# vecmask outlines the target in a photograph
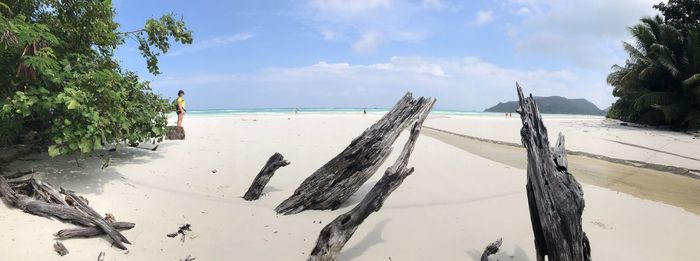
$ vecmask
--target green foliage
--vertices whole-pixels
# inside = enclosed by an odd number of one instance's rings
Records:
[[[22,132],[22,126],[21,121],[11,118],[0,118],[0,126],[2,126],[0,129],[0,146],[3,146],[15,143],[19,138]]]
[[[700,24],[700,1],[696,0],[670,0],[666,3],[662,2],[653,6],[655,9],[659,10],[666,20],[666,22],[679,29],[686,32]]]
[[[42,134],[49,143],[48,152],[52,156],[76,153],[88,154],[106,144],[117,143],[137,143],[162,140],[167,114],[173,110],[168,101],[153,93],[147,82],[141,81],[136,74],[122,70],[113,55],[116,48],[132,38],[139,42],[150,72],[158,74],[157,56],[168,51],[171,41],[188,44],[192,42],[191,31],[187,30],[182,19],[175,19],[173,15],[166,15],[157,20],[149,18],[144,29],[124,33],[118,31],[119,25],[114,22],[114,10],[110,0],[80,0],[66,1],[46,0],[17,0],[0,3],[0,127],[1,143],[15,142],[20,131],[34,130]]]
[[[157,65],[158,61],[158,57],[161,53],[151,50],[152,46],[164,53],[168,51],[170,47],[169,39],[171,38],[175,41],[184,44],[190,44],[193,42],[191,31],[185,29],[185,25],[181,18],[176,20],[173,14],[163,15],[159,20],[152,19],[148,19],[146,23],[145,28],[137,31],[122,33],[125,35],[135,35],[139,45],[139,50],[146,59],[149,72],[156,75],[160,73],[159,69]]]
[[[700,28],[691,28],[687,31],[679,30],[660,16],[641,18],[641,23],[628,28],[634,39],[634,43],[624,43],[623,47],[629,56],[624,66],[614,65],[607,79],[608,83],[614,87],[613,95],[620,98],[613,105],[608,113],[608,117],[634,122],[655,125],[669,125],[679,128],[696,128],[700,127],[700,80]],[[662,6],[659,8],[668,8],[684,1],[670,1],[668,6]]]

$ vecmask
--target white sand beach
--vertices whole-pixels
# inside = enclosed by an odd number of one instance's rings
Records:
[[[70,157],[50,158],[46,155],[32,155],[10,164],[8,171],[34,169],[36,178],[73,190],[86,197],[97,212],[114,214],[117,220],[136,223],[136,228],[122,232],[133,243],[126,252],[113,247],[106,238],[72,239],[62,241],[71,253],[62,258],[53,251],[53,233],[73,225],[26,214],[5,204],[0,205],[0,227],[4,227],[0,242],[1,260],[95,260],[101,250],[106,253],[105,260],[180,260],[190,255],[198,260],[306,260],[321,229],[328,223],[358,202],[393,161],[406,138],[406,132],[398,139],[393,154],[374,176],[340,209],[333,211],[309,211],[287,216],[277,215],[273,208],[290,195],[304,179],[348,145],[350,141],[379,119],[380,115],[328,114],[324,115],[230,116],[199,116],[185,118],[187,137],[184,141],[165,141],[154,151],[123,147],[113,155],[109,168],[101,169],[102,161],[97,157],[80,160],[81,167]],[[374,213],[360,226],[341,253],[340,260],[478,260],[485,245],[503,237],[503,248],[490,260],[536,260],[525,189],[526,172],[513,156],[518,150],[426,129],[417,143],[409,164],[416,170],[388,199],[380,211]],[[700,238],[700,179],[617,164],[609,165],[583,157],[570,157],[572,166],[579,164],[583,173],[572,172],[583,185],[585,204],[583,227],[590,240],[593,260],[700,260],[700,253],[694,248]],[[687,134],[627,127],[602,119],[545,119],[551,137],[562,131],[566,136],[568,149],[616,158],[642,161],[700,170],[700,141]],[[487,139],[519,143],[520,119],[514,118],[432,117],[425,122],[425,126]],[[277,170],[259,200],[248,202],[241,198],[264,163],[275,152],[280,152],[292,164]],[[193,229],[184,240],[165,237],[187,222]]]

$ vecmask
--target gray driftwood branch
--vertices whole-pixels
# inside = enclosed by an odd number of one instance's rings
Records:
[[[402,183],[405,178],[413,172],[413,168],[406,168],[423,123],[436,100],[431,98],[426,101],[426,105],[422,107],[418,114],[419,116],[412,128],[408,140],[404,146],[402,151],[395,163],[387,169],[383,176],[367,194],[358,205],[348,212],[339,216],[323,228],[311,253],[309,261],[323,261],[334,260],[340,251],[356,230],[359,225],[373,212],[379,211],[387,197]]]
[[[245,194],[243,198],[248,201],[257,200],[261,195],[264,188],[274,174],[276,170],[281,167],[286,166],[290,164],[290,162],[286,161],[283,156],[279,153],[274,153],[268,160],[264,166],[254,179],[251,185]]]
[[[295,190],[294,194],[277,206],[275,210],[279,213],[286,214],[294,214],[309,209],[336,209],[361,187],[377,170],[386,159],[392,150],[392,145],[404,129],[411,125],[420,113],[430,109],[435,99],[419,98],[415,100],[409,92],[381,119],[356,138],[340,153],[312,174]]]
[[[584,207],[583,190],[572,174],[567,171],[568,165],[566,158],[563,135],[559,133],[559,139],[555,148],[551,151],[547,135],[547,131],[532,95],[525,97],[520,86],[516,83],[520,107],[518,112],[521,116],[523,126],[520,132],[523,144],[527,151],[527,183],[526,188],[531,219],[535,240],[535,245],[538,261],[543,261],[546,255],[548,260],[575,261],[590,261],[590,247],[588,239],[582,228],[582,215]]]

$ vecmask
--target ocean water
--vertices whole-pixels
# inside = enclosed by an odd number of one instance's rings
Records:
[[[263,116],[267,115],[272,116],[293,115],[295,108],[258,108],[256,109],[219,109],[197,110],[189,110],[187,116],[201,117],[234,116]],[[335,114],[360,115],[364,112],[362,108],[300,108],[298,113],[302,115],[326,115]],[[505,117],[504,113],[484,112],[449,110],[442,110],[434,109],[430,114],[434,116],[455,116],[492,117]],[[553,114],[543,114],[543,118],[590,119],[603,119],[603,116],[585,115]],[[368,108],[366,113],[374,115],[386,113],[390,109],[384,108]],[[512,116],[517,118],[517,115]]]

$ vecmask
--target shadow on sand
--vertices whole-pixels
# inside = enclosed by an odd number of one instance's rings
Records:
[[[352,247],[353,248],[345,249],[339,254],[339,260],[353,260],[362,256],[364,252],[376,245],[385,242],[382,236],[383,231],[386,224],[388,222],[392,219],[388,218],[376,224],[374,228],[359,242]]]
[[[519,246],[515,245],[512,252],[506,251],[502,248],[495,254],[490,256],[488,260],[496,260],[505,261],[509,260],[526,261],[530,261],[525,251]],[[473,261],[479,261],[483,252],[483,248],[478,250],[471,250],[465,251]],[[489,243],[484,243],[484,248],[487,244]]]
[[[86,158],[77,158],[77,162],[75,156],[60,156],[52,159],[47,153],[33,154],[22,158],[8,165],[6,169],[11,172],[33,170],[33,174],[21,177],[21,179],[33,177],[49,183],[57,187],[63,187],[70,190],[74,190],[81,194],[101,194],[104,189],[104,185],[117,180],[124,180],[125,178],[118,172],[116,167],[124,165],[145,163],[158,158],[162,158],[162,151],[158,150],[154,151],[144,149],[127,147],[123,147],[118,150],[113,152],[106,150],[101,150]],[[107,167],[102,169],[107,154],[111,158]],[[174,144],[162,143],[158,145],[160,149]]]

